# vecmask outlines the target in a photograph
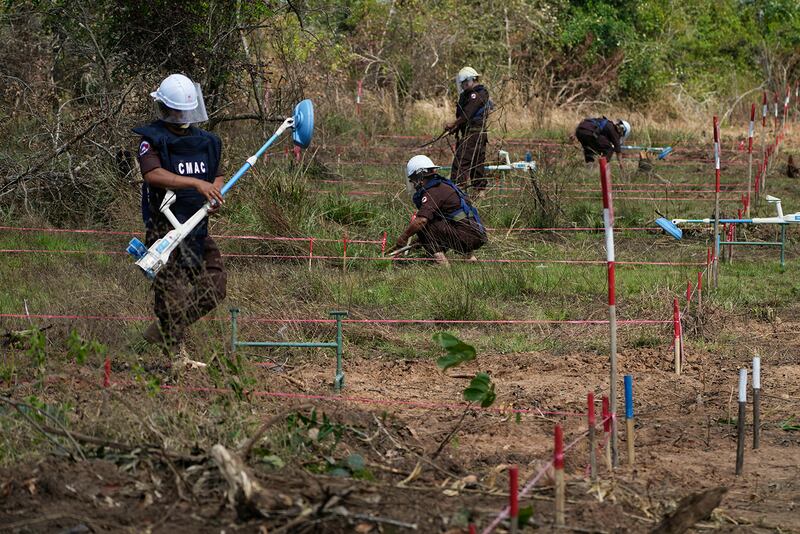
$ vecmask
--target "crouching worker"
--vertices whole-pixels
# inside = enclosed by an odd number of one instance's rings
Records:
[[[596,157],[603,156],[609,161],[615,152],[621,166],[621,151],[622,144],[631,132],[630,124],[624,120],[620,120],[615,123],[605,117],[599,118],[586,118],[578,125],[575,134],[583,149],[586,164],[592,163]]]
[[[410,238],[416,235],[418,243],[434,258],[437,263],[447,265],[446,251],[453,250],[461,254],[470,261],[477,261],[473,253],[488,241],[485,231],[476,208],[472,206],[466,194],[455,184],[436,173],[438,167],[426,155],[416,155],[408,161],[406,171],[409,189],[413,188],[413,202],[417,209],[415,216],[406,229],[396,240],[395,250],[406,246]]]
[[[208,120],[200,87],[184,75],[174,74],[163,80],[157,91],[152,93],[157,110],[158,120],[132,130],[141,136],[138,152],[138,160],[143,178],[142,214],[146,228],[146,243],[148,247],[168,233],[173,227],[159,209],[168,194],[177,198],[169,209],[182,224],[208,201],[216,207],[211,212],[217,211],[224,201],[221,192],[224,181],[221,168],[221,141],[217,136],[193,125]],[[208,216],[182,242],[155,278],[153,285],[155,295],[154,310],[157,320],[148,327],[143,334],[146,341],[160,346],[171,357],[178,356],[176,364],[205,365],[189,360],[182,342],[189,326],[212,310],[225,298],[227,277],[218,247],[208,235]]]

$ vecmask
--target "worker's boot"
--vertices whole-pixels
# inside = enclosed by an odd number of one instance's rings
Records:
[[[142,335],[145,341],[152,344],[164,344],[164,337],[158,320],[151,323],[145,330]]]

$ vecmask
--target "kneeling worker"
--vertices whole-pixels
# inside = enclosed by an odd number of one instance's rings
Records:
[[[620,120],[615,123],[605,117],[598,118],[586,118],[577,127],[575,135],[582,146],[586,164],[592,163],[597,156],[604,156],[609,161],[615,152],[621,164],[621,146],[630,133],[631,129],[630,124],[624,120]]]
[[[437,174],[438,166],[433,163],[429,157],[417,154],[408,161],[406,171],[408,182],[414,188],[413,201],[418,211],[406,229],[398,238],[395,245],[396,249],[404,247],[412,236],[416,235],[419,243],[428,253],[432,255],[437,263],[446,265],[448,261],[444,253],[451,249],[463,255],[470,261],[477,261],[473,253],[488,241],[485,230],[481,222],[477,209],[472,206],[466,194],[453,182]]]

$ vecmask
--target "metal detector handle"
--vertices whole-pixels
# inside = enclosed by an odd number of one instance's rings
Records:
[[[410,244],[388,253],[387,256],[394,257],[413,248],[416,244]]]
[[[263,154],[278,138],[282,134],[288,129],[294,127],[294,118],[290,117],[285,119],[283,123],[272,136],[254,155],[250,156],[238,171],[224,185],[220,193],[224,196],[247,171],[255,165],[258,160]]]

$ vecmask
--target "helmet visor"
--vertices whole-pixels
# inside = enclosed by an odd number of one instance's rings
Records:
[[[194,83],[197,99],[197,106],[191,110],[178,110],[170,108],[163,103],[158,101],[155,102],[156,116],[164,122],[172,124],[194,124],[208,121],[208,118],[201,88],[198,83]]]

